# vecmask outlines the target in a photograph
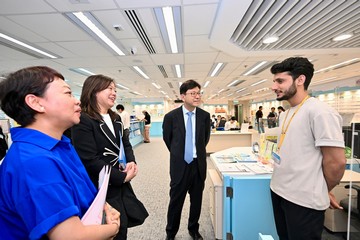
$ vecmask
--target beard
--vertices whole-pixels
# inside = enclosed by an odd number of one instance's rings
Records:
[[[277,98],[275,99],[279,101],[286,100],[287,100],[291,98],[297,93],[297,89],[295,84],[295,80],[288,90],[284,91],[284,92],[283,96]]]

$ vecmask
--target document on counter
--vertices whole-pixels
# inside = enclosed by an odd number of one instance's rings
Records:
[[[235,157],[231,155],[217,155],[216,158],[218,163],[234,163],[237,161],[233,158]]]
[[[258,163],[250,163],[242,164],[246,167],[251,171],[255,173],[256,174],[271,174],[273,172],[273,168],[267,165],[265,165],[261,163],[257,162]]]
[[[99,174],[99,190],[95,198],[89,208],[84,215],[81,220],[81,222],[85,225],[98,225],[102,224],[104,215],[103,213],[104,205],[106,201],[106,197],[108,186],[111,169],[111,165],[105,165]]]
[[[218,164],[217,166],[220,172],[235,172],[239,171],[239,170],[236,165],[237,164]]]
[[[245,153],[240,153],[238,154],[234,154],[234,157],[236,161],[241,163],[250,162],[255,162],[253,163],[257,162],[257,160],[254,155],[244,154]]]

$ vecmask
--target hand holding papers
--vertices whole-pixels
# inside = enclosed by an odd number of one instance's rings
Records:
[[[98,225],[102,224],[103,220],[103,211],[106,200],[106,196],[108,187],[109,179],[111,170],[111,166],[107,165],[105,165],[99,174],[99,191],[91,205],[87,211],[84,215],[81,220],[84,225],[92,225],[96,224]]]

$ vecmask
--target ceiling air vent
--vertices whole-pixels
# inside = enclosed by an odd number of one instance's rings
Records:
[[[139,19],[137,15],[135,10],[125,10],[125,12],[132,25],[143,43],[146,48],[150,54],[156,54],[156,52],[154,48]]]
[[[250,51],[263,50],[302,49],[320,49],[343,48],[358,48],[360,45],[360,34],[355,35],[350,40],[335,42],[330,40],[342,32],[357,32],[359,28],[359,15],[360,1],[280,1],[252,0],[251,4],[235,29],[230,40],[236,45],[242,48]],[[264,38],[269,36],[277,36],[280,40],[269,44],[263,43]]]
[[[158,65],[158,67],[160,71],[164,77],[164,78],[168,78],[168,75],[164,67],[162,66],[164,65]]]

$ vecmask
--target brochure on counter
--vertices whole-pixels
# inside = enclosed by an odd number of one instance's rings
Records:
[[[258,161],[256,155],[252,155],[241,153],[231,153],[233,154],[228,154],[216,155],[217,166],[220,172],[234,172],[247,175],[258,174],[272,174],[273,170],[272,166],[264,164]]]

